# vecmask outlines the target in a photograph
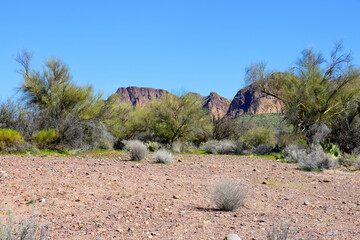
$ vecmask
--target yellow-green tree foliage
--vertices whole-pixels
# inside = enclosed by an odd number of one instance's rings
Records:
[[[152,123],[153,130],[158,137],[167,143],[171,143],[179,139],[184,140],[193,140],[197,137],[207,137],[211,131],[210,119],[206,111],[202,107],[201,100],[193,94],[189,93],[188,94],[184,94],[179,97],[171,94],[164,95],[160,100],[156,101],[152,104],[150,116]]]
[[[321,54],[316,53],[310,49],[304,50],[301,56],[293,67],[284,73],[267,72],[265,68],[265,64],[260,63],[251,65],[247,70],[246,79],[248,82],[253,84],[261,91],[282,101],[285,105],[285,111],[286,117],[298,130],[306,133],[315,123],[324,123],[334,130],[337,129],[338,133],[349,131],[351,130],[351,125],[356,122],[359,117],[360,111],[359,105],[360,95],[360,69],[352,64],[352,60],[350,54],[343,54],[341,44],[337,44],[331,54],[330,60],[326,61]]]

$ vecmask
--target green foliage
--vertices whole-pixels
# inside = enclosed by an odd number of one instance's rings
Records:
[[[242,125],[251,126],[262,127],[276,129],[280,127],[285,124],[284,119],[285,115],[284,114],[276,113],[265,113],[261,114],[244,114],[239,116],[238,120]]]
[[[49,144],[56,140],[58,136],[55,130],[56,129],[51,129],[47,130],[42,130],[35,133],[34,136],[33,136],[40,148],[44,148]]]
[[[291,69],[285,73],[281,73],[265,72],[265,64],[253,64],[247,70],[246,80],[250,83],[254,84],[259,90],[282,101],[285,105],[285,111],[286,119],[296,127],[298,131],[305,133],[308,137],[312,136],[307,132],[317,123],[322,123],[328,126],[332,129],[332,138],[339,143],[344,150],[350,151],[356,144],[360,146],[360,139],[356,137],[358,132],[358,126],[356,122],[359,117],[360,111],[359,105],[360,93],[360,69],[356,67],[352,64],[350,55],[341,53],[342,48],[341,44],[337,44],[331,54],[331,59],[327,61],[319,54],[310,49],[303,51],[302,55]],[[346,142],[357,141],[350,146]],[[352,134],[355,130],[357,134]]]
[[[22,149],[22,146],[24,142],[24,139],[20,132],[10,129],[0,129],[0,150],[3,151],[18,151]]]
[[[206,112],[202,107],[200,99],[192,94],[184,94],[179,97],[169,94],[162,96],[161,100],[154,102],[151,107],[150,118],[152,121],[152,127],[154,132],[164,143],[168,143],[170,144],[177,140],[193,140],[199,136],[204,136],[209,134],[211,128],[210,119]]]
[[[69,67],[59,59],[49,58],[44,65],[42,71],[30,70],[30,61],[32,56],[26,52],[18,56],[17,60],[22,66],[22,70],[18,71],[22,74],[24,80],[19,90],[24,94],[22,98],[25,102],[30,111],[35,113],[34,120],[36,126],[31,135],[35,132],[44,129],[55,129],[58,139],[56,149],[72,149],[85,150],[109,144],[102,144],[108,142],[112,145],[112,136],[108,132],[105,123],[116,117],[115,105],[116,101],[104,101],[101,99],[102,93],[96,93],[91,85],[85,86],[79,86],[72,82],[72,78],[69,71]]]
[[[263,144],[273,144],[274,142],[274,134],[275,134],[273,129],[263,128],[265,127],[260,127],[258,128],[254,128],[247,131],[242,138],[242,141],[246,143],[248,145],[252,147],[256,147]]]
[[[147,147],[149,151],[154,152],[158,150],[160,146],[159,147],[159,143],[150,141],[149,141],[145,143],[146,148]]]
[[[339,157],[340,155],[340,151],[338,147],[334,144],[329,142],[324,142],[326,143],[322,143],[321,145],[324,151],[329,153],[335,157]]]

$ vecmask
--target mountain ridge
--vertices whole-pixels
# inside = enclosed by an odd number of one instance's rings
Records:
[[[203,99],[202,104],[204,108],[208,109],[213,120],[224,118],[222,117],[236,118],[243,114],[279,113],[283,113],[283,104],[278,100],[272,97],[258,91],[251,85],[239,90],[233,99],[228,99],[221,96],[217,92],[212,92],[207,96],[203,96],[197,93],[191,93]],[[144,106],[149,102],[155,99],[159,99],[166,94],[172,94],[168,91],[163,89],[158,89],[147,87],[139,87],[131,86],[129,87],[122,87],[118,88],[115,94],[119,95],[119,103],[124,102],[132,104],[134,106],[139,105]]]

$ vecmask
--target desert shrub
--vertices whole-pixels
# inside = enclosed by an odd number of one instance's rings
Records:
[[[165,164],[174,162],[173,161],[172,154],[168,150],[162,149],[158,151],[153,154],[153,159],[154,159],[156,163],[163,163]]]
[[[8,213],[8,218],[5,224],[0,223],[0,240],[39,240],[48,239],[48,226],[39,224],[39,219],[35,216],[31,216],[30,218],[22,220],[18,223],[14,222],[11,216],[11,213]]]
[[[252,147],[256,147],[262,144],[273,144],[274,142],[274,133],[273,129],[261,127],[257,128],[254,128],[247,131],[242,138],[243,141],[247,144]]]
[[[56,130],[51,128],[48,130],[43,130],[39,131],[34,134],[34,138],[39,146],[40,148],[44,148],[52,142],[56,140],[57,136]]]
[[[135,140],[130,140],[128,141],[123,141],[124,144],[126,149],[127,150],[129,151],[130,159],[134,161],[139,161],[143,160],[146,156],[148,152],[147,148],[141,141]]]
[[[158,142],[155,142],[149,141],[145,143],[145,144],[149,151],[150,151],[154,152],[158,150],[160,146]]]
[[[323,142],[326,138],[331,132],[331,130],[326,124],[322,123],[316,123],[312,125],[306,133],[308,142],[316,144],[317,143]]]
[[[241,152],[242,148],[233,141],[227,140],[216,141],[218,140],[212,140],[205,143],[201,144],[200,148],[207,152],[207,153],[214,154],[236,154]]]
[[[300,168],[306,170],[315,171],[313,170],[332,169],[338,167],[339,163],[337,159],[335,159],[329,154],[325,153],[320,145],[317,145],[307,148],[302,145],[298,144],[288,145],[284,150],[284,156],[287,161],[292,162],[297,162]]]
[[[291,144],[287,146],[286,147],[283,151],[285,160],[289,162],[296,162],[305,155],[306,155],[306,149],[305,145],[299,144]]]
[[[287,153],[285,159],[294,162],[298,162],[300,168],[306,170],[315,171],[325,169],[332,169],[338,167],[338,160],[333,158],[332,156],[324,152],[321,146],[313,146],[309,148],[304,149],[295,145],[288,149],[287,148]]]
[[[291,230],[289,225],[287,224],[282,223],[278,224],[274,223],[271,229],[269,229],[265,230],[267,231],[266,239],[269,240],[289,240],[293,238],[293,234],[291,234]]]
[[[20,132],[10,129],[0,129],[0,150],[3,151],[20,151],[26,148],[25,147],[24,139]]]
[[[212,192],[213,202],[214,202],[217,209],[224,211],[232,211],[244,205],[245,203],[245,199],[247,195],[247,191],[244,189],[243,185],[238,182],[229,179],[225,180],[222,180],[216,183],[214,187]]]
[[[195,151],[196,150],[196,146],[191,142],[185,141],[181,141],[180,140],[173,142],[171,145],[171,149],[173,153],[191,153]]]
[[[252,154],[263,155],[267,155],[271,153],[273,149],[273,147],[269,144],[261,144],[256,147],[252,149],[251,148],[251,152]]]

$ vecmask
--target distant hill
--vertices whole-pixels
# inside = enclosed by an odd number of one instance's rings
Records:
[[[227,112],[226,116],[233,118],[236,118],[243,114],[253,114],[274,113],[283,113],[283,103],[275,98],[271,96],[267,96],[267,95],[258,91],[251,85],[250,85],[238,91],[236,95],[232,101]]]
[[[225,116],[232,118],[236,118],[244,114],[280,113],[283,113],[283,104],[278,100],[274,98],[257,91],[251,85],[238,91],[233,100],[226,99],[215,92],[211,92],[209,96],[204,97],[197,93],[191,93],[203,99],[203,107],[208,109],[213,119],[223,118]],[[164,94],[172,94],[166,90],[142,87],[121,87],[114,93],[120,96],[120,102],[124,102],[129,103],[135,106],[136,105],[145,106],[146,103],[155,99],[160,99]]]

